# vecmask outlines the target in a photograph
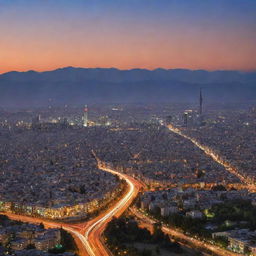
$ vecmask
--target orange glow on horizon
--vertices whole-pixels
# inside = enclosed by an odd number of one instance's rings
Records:
[[[254,45],[247,42],[242,38],[238,39],[234,38],[231,44],[232,39],[219,46],[218,42],[218,38],[209,38],[202,40],[199,38],[187,38],[184,36],[181,40],[170,38],[158,39],[129,37],[123,38],[115,35],[115,39],[111,38],[105,41],[100,38],[92,39],[89,41],[79,40],[75,40],[71,43],[67,40],[53,41],[46,39],[37,41],[22,39],[19,43],[0,40],[0,49],[4,49],[0,54],[0,73],[11,71],[25,71],[30,70],[43,71],[55,69],[68,66],[93,68],[96,67],[106,68],[113,67],[121,69],[146,68],[148,69],[163,68],[169,69],[178,68],[216,70],[240,70],[247,71],[256,70],[256,54]]]
[[[11,71],[24,71],[28,70],[45,71],[68,66],[93,68],[98,67],[106,68],[111,67],[122,69],[144,68],[151,69],[160,68],[171,69],[178,68],[214,70],[236,70],[249,71],[256,70],[256,54],[255,17],[256,3],[239,0],[234,4],[229,1],[222,1],[222,5],[214,1],[204,1],[196,0],[197,4],[192,4],[188,1],[167,0],[151,1],[146,0],[106,1],[102,0],[94,1],[85,1],[81,0],[73,1],[9,1],[0,1],[0,30],[1,34],[0,43],[0,73]]]
[[[64,28],[55,27],[38,29],[29,27],[26,31],[14,29],[9,32],[6,27],[1,33],[7,36],[0,38],[0,73],[11,71],[25,71],[30,70],[43,71],[55,69],[68,66],[93,68],[94,67],[100,67],[104,68],[113,67],[121,69],[144,68],[150,69],[161,68],[171,69],[178,68],[216,70],[240,70],[247,71],[256,70],[256,55],[254,39],[247,36],[251,34],[250,29],[239,28],[235,31],[227,31],[220,28],[215,31],[198,29],[192,30],[188,27],[180,25],[172,28],[160,27],[144,27],[143,25],[136,27],[128,27],[124,30],[113,23],[113,25],[104,30],[105,26],[96,29],[88,28],[83,29],[74,27]]]

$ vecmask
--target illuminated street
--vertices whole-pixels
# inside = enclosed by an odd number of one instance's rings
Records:
[[[93,152],[94,156],[98,163],[98,168],[104,171],[118,176],[127,182],[128,186],[126,191],[122,198],[113,206],[108,210],[92,220],[88,222],[82,222],[77,224],[57,223],[59,222],[48,221],[38,218],[24,216],[6,213],[6,215],[12,219],[19,220],[25,222],[38,223],[42,223],[49,228],[62,228],[72,234],[79,249],[79,254],[83,256],[101,256],[112,255],[102,240],[102,235],[106,226],[113,216],[119,217],[129,206],[138,193],[140,189],[143,185],[141,183],[129,176],[118,172],[109,167],[108,165],[100,161]],[[215,246],[195,239],[185,235],[183,233],[176,230],[169,229],[168,227],[163,227],[164,232],[188,242],[191,247],[208,249],[219,255],[227,255],[234,256],[239,254],[232,253]],[[222,164],[221,160],[208,150],[194,140],[183,134],[178,130],[172,126],[168,126],[170,130],[190,140],[199,147],[207,154],[211,155],[214,160]],[[151,225],[157,221],[151,219],[134,209],[133,210],[134,215],[142,221]]]
[[[209,156],[215,161],[225,167],[225,169],[239,178],[241,182],[246,184],[249,191],[254,192],[256,191],[256,186],[253,184],[240,174],[238,170],[233,166],[230,163],[226,162],[218,155],[209,148],[201,144],[196,140],[186,135],[181,131],[177,128],[172,125],[168,125],[168,129],[173,132],[189,140],[195,145],[203,151],[203,152]]]
[[[83,256],[87,255],[94,256],[106,255],[110,255],[110,253],[103,243],[101,237],[104,230],[107,224],[112,218],[114,216],[119,217],[129,206],[133,200],[137,195],[142,185],[131,177],[117,172],[116,171],[106,167],[102,164],[98,166],[101,170],[117,175],[122,179],[123,179],[127,182],[128,186],[126,193],[123,196],[114,206],[94,219],[88,222],[83,222],[76,224],[72,224],[62,223],[51,221],[47,221],[43,219],[38,218],[19,215],[8,213],[3,213],[11,219],[18,220],[23,222],[36,223],[42,223],[48,228],[62,228],[71,233],[75,240],[79,249],[79,255]]]
[[[113,0],[79,1],[8,1],[0,0],[0,47],[0,156],[0,256],[184,256],[256,256],[256,50],[256,0],[190,1],[164,0],[117,1]]]
[[[236,256],[241,255],[236,253],[230,252],[221,248],[203,241],[198,240],[192,237],[188,236],[181,232],[177,230],[170,228],[166,226],[163,226],[162,229],[163,232],[177,238],[187,242],[193,248],[198,249],[209,250],[220,256]],[[143,214],[136,209],[132,207],[132,212],[139,220],[142,224],[144,223],[148,225],[153,226],[157,221]]]
[[[101,237],[107,223],[111,220],[113,216],[119,217],[129,206],[133,200],[137,195],[142,185],[137,181],[131,177],[125,175],[105,166],[104,164],[100,163],[99,159],[96,158],[98,162],[98,166],[101,170],[117,175],[122,179],[126,181],[128,185],[128,189],[126,193],[120,201],[111,209],[107,212],[101,216],[90,222],[90,224],[86,227],[84,231],[85,237],[85,242],[84,244],[86,248],[88,253],[90,256],[99,255],[109,255],[109,252],[101,241]]]

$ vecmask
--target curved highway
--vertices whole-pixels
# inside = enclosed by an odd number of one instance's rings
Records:
[[[94,219],[88,222],[83,222],[75,224],[61,223],[48,220],[9,213],[2,213],[12,219],[32,223],[43,223],[45,227],[52,228],[62,228],[69,232],[74,238],[78,246],[80,256],[108,256],[112,254],[106,247],[102,238],[102,234],[106,226],[111,220],[114,216],[118,217],[129,207],[133,200],[137,195],[139,191],[142,186],[140,182],[122,173],[120,173],[108,167],[103,164],[96,158],[98,162],[98,168],[102,170],[119,176],[119,178],[124,180],[128,183],[128,188],[120,200],[114,205],[109,208],[106,212],[102,213]]]
[[[7,213],[2,213],[14,219],[26,222],[37,223],[43,223],[46,227],[55,228],[55,227],[62,228],[72,234],[78,246],[80,256],[108,256],[112,254],[105,245],[103,240],[102,235],[106,226],[114,216],[119,217],[130,205],[139,192],[143,185],[138,181],[128,175],[118,172],[107,166],[103,163],[95,156],[98,163],[98,168],[102,170],[113,174],[126,181],[128,185],[128,188],[120,200],[108,210],[89,222],[83,222],[75,224],[59,223],[60,222],[48,221],[33,217],[24,216]],[[212,251],[219,255],[236,255],[238,254],[231,253],[227,254],[227,252],[215,246],[201,242],[197,240],[188,237],[177,231],[164,227],[164,232],[168,233],[191,242],[198,247],[203,247]],[[181,133],[180,131],[173,127],[167,127],[172,131],[190,140],[199,147],[206,153],[207,153],[203,148],[203,146],[199,144],[191,138]],[[152,220],[136,211],[132,213],[139,218],[152,224]]]
[[[93,221],[85,228],[84,232],[84,236],[86,241],[85,245],[89,256],[94,256],[109,255],[110,253],[103,243],[101,238],[104,230],[107,224],[114,216],[118,217],[127,209],[137,195],[142,185],[136,180],[131,177],[107,167],[103,164],[96,158],[98,164],[98,168],[102,170],[113,174],[119,176],[119,178],[126,181],[128,185],[127,191],[121,200],[107,212],[102,216]]]
[[[106,171],[118,176],[126,181],[128,185],[128,189],[126,193],[122,199],[111,209],[101,217],[96,220],[91,222],[86,228],[84,232],[85,244],[86,249],[88,253],[88,255],[92,256],[109,255],[108,251],[102,243],[101,240],[101,236],[107,223],[115,216],[120,216],[128,207],[132,201],[136,196],[140,188],[138,182],[124,174],[118,172],[106,167],[99,165],[99,168],[104,171]]]

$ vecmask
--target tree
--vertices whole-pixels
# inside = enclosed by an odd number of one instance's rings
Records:
[[[152,254],[153,253],[149,250],[145,249],[144,248],[141,254],[141,256],[151,256]]]
[[[155,223],[153,227],[153,234],[152,241],[156,243],[159,242],[163,242],[165,238],[164,232],[163,234],[161,227],[162,228],[161,224],[157,223]]]
[[[215,185],[217,186],[213,186],[212,189],[214,191],[225,191],[228,190],[224,187],[226,186],[220,185]]]
[[[25,248],[28,250],[35,249],[35,245],[31,244],[30,244]]]

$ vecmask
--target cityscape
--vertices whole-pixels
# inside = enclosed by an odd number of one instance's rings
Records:
[[[225,256],[256,255],[256,58],[255,54],[256,4],[253,0],[217,1],[184,0],[134,1],[82,1],[47,1],[15,0],[9,3],[0,0],[0,29],[2,36],[0,40],[0,256]]]

